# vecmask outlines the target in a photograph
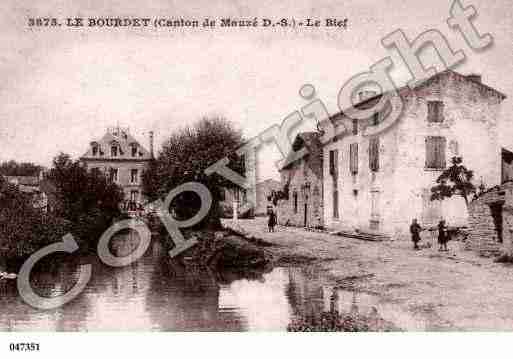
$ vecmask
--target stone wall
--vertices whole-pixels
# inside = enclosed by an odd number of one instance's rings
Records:
[[[468,229],[469,233],[465,245],[466,249],[473,250],[484,256],[495,255],[511,247],[511,241],[510,228],[508,224],[510,222],[508,216],[511,216],[511,209],[513,205],[513,184],[510,182],[493,188],[480,196],[469,204],[469,224]],[[492,206],[501,206],[500,218],[502,222],[502,243],[499,238],[499,233],[496,224],[492,215]]]
[[[485,256],[492,254],[497,254],[500,250],[500,244],[498,241],[498,235],[495,226],[490,207],[484,200],[479,199],[472,202],[469,206],[469,234],[466,240],[465,247],[467,249],[476,251]]]
[[[289,194],[288,199],[283,199],[278,202],[277,211],[278,223],[282,225],[288,225],[305,227],[305,207],[306,209],[306,227],[315,228],[323,227],[324,224],[323,219],[322,180],[316,174],[309,165],[308,161],[300,160],[291,166],[286,170],[281,170],[282,179],[282,183],[289,183]],[[295,196],[297,196],[297,205],[295,205]]]

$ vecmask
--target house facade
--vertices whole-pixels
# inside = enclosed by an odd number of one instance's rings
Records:
[[[331,119],[337,127],[344,123],[349,130],[345,136],[328,142],[324,148],[324,218],[327,228],[368,230],[393,235],[407,234],[412,218],[417,218],[423,226],[435,225],[443,216],[450,225],[467,224],[468,216],[465,204],[461,198],[439,201],[430,201],[431,189],[437,178],[450,163],[452,157],[461,156],[466,167],[474,171],[475,184],[489,187],[501,183],[501,150],[498,140],[498,123],[501,103],[506,96],[481,82],[481,77],[476,75],[465,76],[448,70],[434,76],[412,90],[406,87],[398,90],[397,95],[391,98],[389,105],[397,109],[402,102],[402,111],[398,119],[380,133],[368,136],[363,135],[365,129],[370,126],[379,126],[385,116],[381,113],[373,114],[370,119],[355,121],[340,113]],[[362,91],[359,104],[354,106],[371,108],[381,97]]]
[[[267,179],[256,184],[256,198],[255,215],[259,216],[267,215],[267,210],[268,206],[272,206],[272,201],[268,199],[270,199],[274,191],[274,194],[281,189],[281,182],[273,179]]]
[[[280,171],[281,182],[286,198],[279,200],[277,206],[277,215],[278,223],[282,225],[290,225],[311,228],[320,228],[324,227],[323,208],[323,151],[320,139],[320,134],[315,132],[305,132],[297,135],[292,146],[292,152],[285,160],[285,164]],[[306,154],[300,158],[294,159],[292,154],[301,150],[306,148]]]
[[[100,171],[121,187],[124,193],[125,200],[123,204],[123,209],[128,211],[135,210],[146,202],[142,192],[142,172],[146,169],[149,162],[153,155],[153,136],[150,131],[150,151],[146,150],[129,132],[129,128],[110,127],[101,139],[91,142],[87,151],[80,159],[87,167],[91,171]]]
[[[221,194],[221,200],[220,204],[223,217],[228,218],[232,218],[235,210],[239,218],[253,218],[255,214],[255,210],[257,205],[256,184],[256,149],[250,146],[246,147],[248,148],[243,147],[238,150],[242,151],[239,154],[242,166],[243,176],[246,180],[247,186],[244,188],[234,184],[233,186],[223,188]]]

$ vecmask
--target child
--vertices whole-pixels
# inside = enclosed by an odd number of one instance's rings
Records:
[[[273,232],[275,231],[274,228],[276,224],[277,220],[276,216],[275,211],[271,209],[269,212],[269,217],[268,224],[269,232]]]
[[[410,226],[410,230],[412,238],[413,244],[414,242],[414,248],[412,249],[416,250],[421,249],[418,247],[418,243],[420,240],[420,231],[422,231],[422,229],[420,225],[418,223],[416,218],[414,218],[411,225]]]

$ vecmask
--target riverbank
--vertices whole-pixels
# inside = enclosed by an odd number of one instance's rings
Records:
[[[438,252],[436,246],[413,252],[410,241],[372,242],[320,233],[305,231],[299,228],[281,227],[274,233],[267,233],[265,218],[252,220],[240,220],[236,227],[231,220],[225,220],[224,225],[241,233],[251,241],[265,243],[264,250],[270,253],[275,264],[281,266],[314,265],[322,270],[325,285],[345,289],[372,296],[379,307],[384,318],[407,330],[510,330],[513,326],[513,308],[510,304],[513,299],[513,267],[495,262],[490,258],[482,258],[472,252],[464,251],[460,242],[450,242],[450,252]]]

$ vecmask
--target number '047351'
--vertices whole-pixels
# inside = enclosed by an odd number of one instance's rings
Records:
[[[35,351],[39,351],[40,347],[39,343],[10,343],[9,347],[10,351],[24,352]]]

